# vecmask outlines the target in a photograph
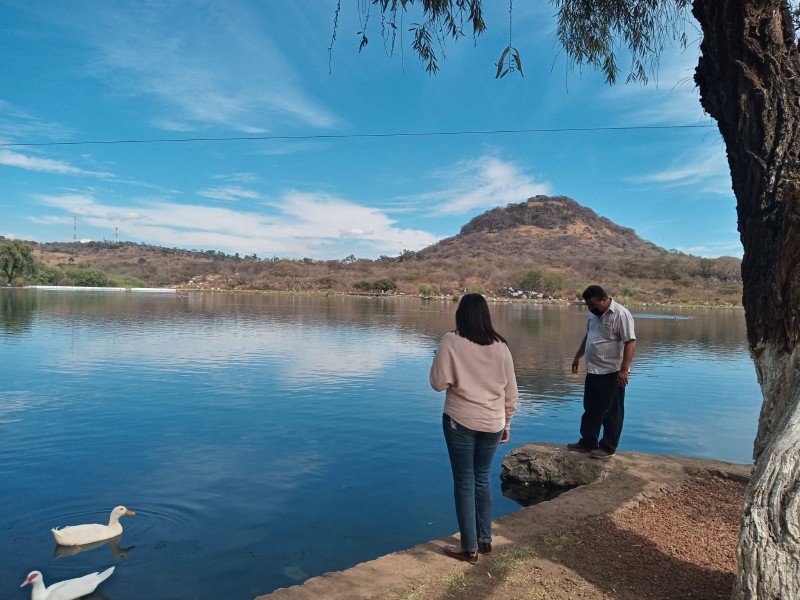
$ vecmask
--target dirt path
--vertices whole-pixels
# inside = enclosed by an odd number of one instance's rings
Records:
[[[345,600],[536,599],[655,600],[681,598],[715,599],[729,598],[736,567],[735,552],[744,485],[750,473],[750,466],[702,460],[621,452],[607,463],[599,479],[565,493],[553,500],[520,510],[495,521],[494,553],[482,556],[477,566],[468,565],[443,556],[441,546],[459,541],[455,538],[436,540],[356,566],[347,570],[310,579],[302,585],[281,589],[256,600]],[[529,445],[557,456],[561,448],[545,445]]]

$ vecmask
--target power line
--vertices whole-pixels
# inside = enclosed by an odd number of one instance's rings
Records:
[[[345,134],[281,135],[258,136],[206,137],[96,140],[57,142],[40,142],[0,143],[0,147],[35,147],[58,146],[107,145],[136,144],[216,142],[239,141],[302,140],[324,140],[370,138],[417,137],[512,134],[620,131],[687,129],[705,129],[714,128],[713,124],[699,125],[677,125],[581,127],[547,128],[480,130],[448,131],[414,132],[361,133]]]

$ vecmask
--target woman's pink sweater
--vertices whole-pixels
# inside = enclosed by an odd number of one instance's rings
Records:
[[[484,432],[497,432],[508,428],[515,409],[518,393],[512,357],[507,345],[499,341],[487,346],[474,343],[454,332],[450,332],[444,335],[435,354],[430,373],[430,385],[437,391],[446,390],[444,413],[462,425],[472,430]]]

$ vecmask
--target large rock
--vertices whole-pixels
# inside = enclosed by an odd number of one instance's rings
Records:
[[[550,445],[538,443],[530,443],[516,448],[504,458],[500,477],[504,480],[514,480],[525,483],[548,487],[569,488],[588,484],[603,478],[609,473],[611,462],[605,460],[591,459],[587,453],[569,451],[563,446]]]

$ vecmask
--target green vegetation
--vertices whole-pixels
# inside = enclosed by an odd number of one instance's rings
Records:
[[[535,549],[531,546],[522,544],[523,545],[514,546],[507,550],[497,553],[492,560],[492,569],[498,571],[504,575],[509,574],[519,568],[528,560],[536,559],[538,555]]]
[[[354,288],[366,291],[378,291],[384,293],[398,289],[396,283],[390,279],[381,279],[374,281],[362,280],[356,281],[353,285]]]
[[[0,272],[5,276],[7,285],[11,285],[17,278],[23,282],[25,276],[35,277],[37,266],[36,260],[34,257],[32,247],[28,244],[19,240],[5,240],[0,242]]]
[[[107,287],[109,284],[109,279],[105,272],[99,269],[93,268],[78,268],[67,272],[67,278],[71,285],[83,287]]]
[[[108,276],[108,285],[112,287],[137,288],[145,288],[150,287],[146,282],[131,276],[123,275],[125,276]]]
[[[481,585],[480,579],[476,576],[470,573],[459,573],[445,579],[445,585],[449,588],[455,590],[468,590],[476,588]]]
[[[422,284],[419,289],[420,295],[427,298],[440,295],[441,291],[438,285],[432,284]]]

